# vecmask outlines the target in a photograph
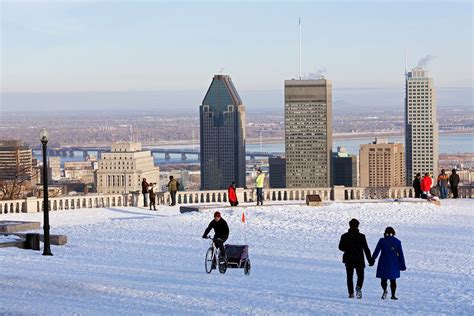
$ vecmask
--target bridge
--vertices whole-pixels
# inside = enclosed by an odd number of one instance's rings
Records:
[[[110,152],[110,147],[83,147],[73,146],[71,147],[49,148],[48,151],[48,155],[55,156],[70,157],[74,157],[77,152],[82,152],[82,156],[85,157],[91,152],[97,152],[97,156],[99,159],[103,152]],[[200,157],[200,149],[171,149],[151,147],[144,147],[143,150],[150,150],[154,154],[164,154],[166,161],[170,160],[172,154],[181,155],[181,160],[184,161],[186,160],[188,155]],[[246,156],[253,160],[257,157],[262,158],[268,158],[280,156],[284,155],[284,153],[278,152],[246,152]],[[33,148],[34,151],[40,151],[40,148]]]

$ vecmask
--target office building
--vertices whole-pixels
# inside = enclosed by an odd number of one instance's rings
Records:
[[[286,164],[285,160],[286,159],[279,156],[277,157],[270,157],[269,160],[269,184],[270,188],[285,188],[286,186]]]
[[[421,68],[417,67],[412,69],[406,76],[405,113],[405,148],[406,170],[406,184],[410,185],[417,172],[423,173],[428,172],[435,178],[438,174],[439,144],[435,88],[434,90],[433,78],[429,77],[428,72]]]
[[[23,144],[18,140],[0,140],[0,180],[7,181],[31,181],[32,177],[32,151],[30,147]]]
[[[359,160],[357,155],[352,155],[348,153],[344,147],[338,147],[337,152],[333,153],[332,163],[333,185],[351,187],[359,187]]]
[[[118,142],[111,145],[111,152],[103,152],[98,164],[97,177],[97,193],[126,193],[136,191],[141,192],[141,186],[142,178],[146,178],[148,183],[159,183],[159,168],[154,166],[154,160],[150,150],[141,150],[141,144],[136,142]]]
[[[379,139],[377,137],[373,143],[360,145],[360,187],[397,187],[405,185],[405,172],[404,151],[403,144],[399,143],[390,143],[385,139]]]
[[[245,187],[245,108],[237,91],[229,75],[215,75],[200,107],[200,151],[201,173],[201,190],[225,189],[233,182],[239,187]]]
[[[315,80],[286,80],[284,84],[285,104],[285,147],[286,169],[286,187],[290,188],[303,187],[329,187],[331,183],[332,135],[332,81],[322,78]]]

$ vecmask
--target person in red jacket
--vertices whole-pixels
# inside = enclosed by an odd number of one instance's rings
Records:
[[[428,198],[430,194],[430,190],[432,186],[432,180],[429,173],[425,173],[424,177],[421,182],[421,187],[422,193],[421,197],[426,199]]]
[[[236,193],[235,182],[231,182],[233,183],[228,187],[228,199],[230,203],[231,206],[237,206],[238,204]]]

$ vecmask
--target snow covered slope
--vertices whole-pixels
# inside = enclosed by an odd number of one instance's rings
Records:
[[[330,203],[321,208],[292,205],[245,207],[247,223],[241,224],[241,208],[220,208],[231,229],[230,243],[239,244],[248,242],[252,268],[251,276],[245,276],[242,269],[230,269],[224,276],[214,271],[209,275],[204,272],[204,256],[209,242],[200,238],[215,209],[197,213],[180,214],[177,207],[162,207],[156,212],[135,208],[86,209],[51,212],[52,233],[67,234],[67,246],[52,246],[53,257],[42,256],[40,252],[10,248],[0,249],[0,314],[32,314],[49,315],[72,314],[95,315],[180,314],[378,314],[473,314],[473,208],[474,200],[447,200],[441,207],[417,203]],[[337,248],[340,235],[347,231],[348,221],[354,217],[360,220],[360,231],[366,235],[372,251],[387,225],[393,226],[404,248],[407,266],[398,283],[398,301],[381,300],[380,280],[375,278],[375,267],[367,267],[362,300],[347,298],[344,267],[341,261],[342,254]],[[1,220],[41,220],[42,213],[1,215]]]

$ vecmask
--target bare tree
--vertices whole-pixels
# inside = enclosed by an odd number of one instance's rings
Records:
[[[16,147],[15,152],[15,163],[14,172],[10,174],[9,179],[0,179],[0,199],[7,200],[18,199],[22,197],[24,193],[27,186],[31,184],[31,164],[25,164],[21,159],[20,153],[20,149]]]

